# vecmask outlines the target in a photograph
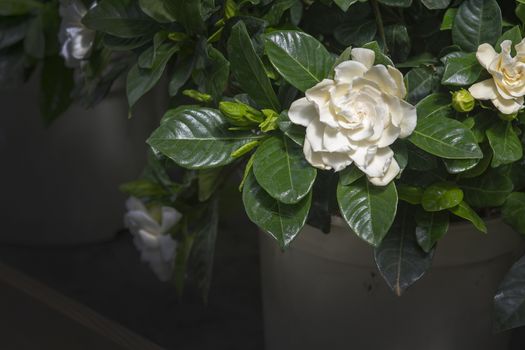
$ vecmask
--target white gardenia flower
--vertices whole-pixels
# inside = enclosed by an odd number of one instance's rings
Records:
[[[398,138],[405,138],[413,132],[417,122],[416,108],[403,100],[406,94],[402,73],[392,66],[374,65],[375,53],[368,49],[356,48],[351,51],[352,60],[343,62],[335,68],[335,80],[325,79],[305,92],[305,97],[293,102],[288,112],[291,122],[307,127],[304,145],[304,154],[309,163],[320,169],[339,171],[353,163],[367,175],[371,183],[378,186],[385,186],[398,175],[400,169],[389,146]]]
[[[81,60],[88,58],[92,48],[95,36],[95,31],[89,29],[84,26],[81,21],[88,11],[82,0],[61,0],[59,12],[62,19],[59,35],[59,40],[61,44],[61,54],[65,59],[66,65],[73,68],[78,66]],[[96,3],[93,3],[92,7],[96,6]]]
[[[175,257],[176,243],[167,232],[181,219],[182,215],[174,208],[165,206],[158,208],[158,219],[154,218],[154,213],[150,212],[140,200],[134,197],[130,197],[125,204],[128,210],[125,216],[125,224],[134,237],[134,244],[141,253],[141,257],[142,261],[147,262],[161,281],[166,281],[170,280],[173,268]]]
[[[492,78],[477,83],[470,87],[469,91],[473,97],[479,100],[491,100],[495,107],[503,114],[512,114],[516,113],[523,108],[525,89],[525,39],[515,46],[517,53],[515,57],[511,56],[512,41],[506,40],[501,43],[502,52],[498,54],[491,45],[485,43],[479,46],[477,52],[476,56],[481,65],[492,75]]]

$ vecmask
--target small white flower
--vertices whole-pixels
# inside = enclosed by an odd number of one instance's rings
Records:
[[[413,131],[417,122],[416,108],[403,100],[406,94],[402,73],[392,66],[374,65],[375,54],[372,50],[356,48],[351,51],[352,60],[343,62],[335,68],[335,80],[325,79],[307,91],[304,97],[294,102],[289,109],[289,117],[292,122],[307,127],[304,145],[304,154],[309,163],[320,169],[339,171],[353,163],[367,175],[371,183],[378,186],[384,186],[397,176],[400,170],[390,146],[396,139],[409,136]]]
[[[87,12],[86,8],[81,0],[61,0],[59,12],[62,19],[59,35],[59,40],[61,44],[61,54],[65,59],[67,66],[76,68],[81,60],[88,58],[92,48],[95,36],[95,31],[89,29],[84,26],[81,21]],[[92,7],[96,5],[95,2]]]
[[[167,232],[180,220],[181,215],[178,211],[171,207],[164,206],[159,209],[159,219],[155,219],[140,200],[134,197],[130,197],[125,204],[128,210],[125,216],[125,224],[134,237],[134,244],[141,253],[141,257],[142,261],[147,262],[161,281],[170,281],[175,257],[176,243]]]
[[[479,46],[477,52],[476,57],[481,64],[493,77],[473,85],[469,90],[473,97],[479,100],[491,100],[495,107],[503,114],[512,114],[516,113],[523,108],[525,89],[525,39],[515,46],[517,53],[516,57],[511,56],[512,41],[506,40],[501,43],[502,52],[498,54],[491,45],[485,43]]]

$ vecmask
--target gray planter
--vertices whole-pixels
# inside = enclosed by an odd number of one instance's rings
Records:
[[[307,225],[286,252],[281,252],[276,244],[261,233],[261,261],[266,350],[350,349],[363,350],[508,350],[509,334],[492,335],[492,298],[503,276],[523,248],[522,239],[499,220],[488,221],[489,235],[476,232],[468,223],[454,224],[438,246],[431,271],[401,297],[396,297],[383,281],[374,264],[373,249],[354,235],[339,218],[335,223],[329,236]]]

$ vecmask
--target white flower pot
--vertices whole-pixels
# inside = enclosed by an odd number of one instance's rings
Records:
[[[492,298],[502,278],[523,248],[523,240],[500,220],[488,221],[488,235],[477,232],[467,223],[453,224],[437,249],[431,270],[401,297],[396,297],[383,280],[374,264],[373,249],[352,233],[340,219],[335,218],[331,233],[327,235],[309,226],[305,227],[287,251],[282,252],[274,241],[262,233],[260,242],[266,350],[348,349],[365,350],[499,350],[508,349],[509,333],[492,335]]]
[[[145,141],[158,122],[162,109],[163,102],[158,94],[150,94],[134,109],[133,118],[128,119],[128,105],[122,85],[93,109],[87,110],[79,106],[73,106],[47,129],[40,118],[38,106],[38,77],[34,77],[30,83],[12,90],[3,87],[0,97],[2,116],[0,123],[0,156],[4,165],[0,174],[0,182],[2,186],[2,197],[0,207],[2,214],[2,228],[0,232],[0,241],[19,244],[76,244],[96,242],[111,239],[123,226],[123,219],[125,196],[118,191],[119,184],[138,178],[145,164],[147,147]]]

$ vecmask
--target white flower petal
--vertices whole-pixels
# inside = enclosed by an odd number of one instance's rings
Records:
[[[351,55],[352,59],[361,63],[368,69],[369,69],[373,66],[375,59],[375,53],[373,50],[361,48],[353,48],[351,51]]]
[[[347,152],[351,151],[351,146],[349,141],[347,137],[342,134],[338,129],[332,128],[325,128],[323,138],[323,145],[325,150],[329,152]]]
[[[143,203],[137,198],[132,196],[131,198],[130,196],[126,202],[126,209],[129,211],[136,211],[136,210],[140,211],[147,212],[147,210]]]
[[[389,126],[385,128],[382,134],[380,139],[378,140],[377,144],[379,148],[383,148],[389,146],[394,143],[399,136],[400,134],[400,127],[397,127],[391,124]]]
[[[399,100],[401,112],[403,116],[399,125],[400,127],[400,131],[399,138],[405,138],[411,135],[415,129],[417,125],[417,111],[416,107],[410,104],[403,100]]]
[[[162,214],[160,232],[162,234],[166,233],[169,230],[179,221],[182,216],[177,210],[171,207],[162,206]]]
[[[308,126],[306,130],[306,138],[309,142],[312,148],[312,150],[316,152],[325,151],[323,147],[323,138],[325,127],[326,126],[318,121],[312,121]]]
[[[146,249],[155,249],[159,248],[160,245],[159,240],[160,236],[149,233],[151,232],[146,231],[142,229],[138,231],[138,236],[142,244],[142,246]]]
[[[482,100],[495,99],[499,95],[495,85],[493,79],[488,79],[481,82],[475,84],[470,87],[469,91],[475,99]]]
[[[366,72],[363,76],[364,79],[371,81],[377,84],[382,92],[401,98],[404,97],[400,94],[404,91],[400,91],[398,85],[385,66],[381,65],[376,65]]]
[[[137,210],[133,210],[135,211],[130,211],[125,215],[124,219],[126,227],[134,234],[136,234],[141,230],[145,230],[153,234],[160,234],[160,227],[158,223],[147,213],[143,211]]]
[[[397,89],[396,87],[396,92],[395,96],[401,99],[405,98],[407,92],[402,73],[397,69],[391,66],[388,66],[388,72],[395,82]]]
[[[400,172],[400,168],[396,160],[394,159],[393,158],[388,169],[384,175],[385,176],[379,177],[368,177],[368,179],[373,185],[378,186],[385,186],[389,184],[399,173]]]
[[[352,163],[352,159],[345,153],[334,153],[322,152],[321,155],[324,164],[330,164],[331,168],[336,172],[338,172],[342,170]]]
[[[162,235],[159,239],[159,249],[160,255],[163,261],[169,261],[174,260],[176,252],[176,249],[177,245],[175,240],[169,235]]]
[[[315,105],[306,98],[302,98],[293,102],[290,107],[288,112],[288,116],[291,121],[295,124],[301,125],[307,127],[311,121],[317,119],[318,115],[317,108],[316,110]]]
[[[521,42],[516,45],[515,46],[515,50],[516,48],[517,55],[521,56],[525,56],[525,40],[524,38]]]
[[[334,86],[333,80],[328,79],[324,79],[313,87],[305,91],[305,95],[307,99],[311,102],[315,103],[318,107],[323,106],[329,101],[330,97],[330,91]]]
[[[512,114],[517,113],[521,108],[522,110],[523,106],[524,101],[523,97],[516,99],[505,99],[501,96],[499,94],[496,98],[491,100],[494,105],[501,113],[506,114]]]
[[[303,147],[303,151],[306,159],[311,165],[317,168],[324,170],[329,170],[332,168],[328,165],[325,165],[322,158],[320,153],[318,152],[314,152],[308,140],[306,139],[305,139]]]
[[[394,153],[388,146],[384,148],[378,148],[375,153],[375,154],[365,167],[359,167],[368,177],[383,177],[386,173],[389,168],[391,163],[393,159]]]
[[[484,68],[488,69],[488,68],[493,60],[497,57],[497,54],[493,47],[489,44],[483,43],[485,44],[483,44],[479,46],[477,51],[476,56],[479,62]]]
[[[344,61],[338,65],[335,69],[335,81],[338,83],[350,83],[356,78],[362,77],[365,73],[367,71],[367,67],[361,63],[356,61]]]

